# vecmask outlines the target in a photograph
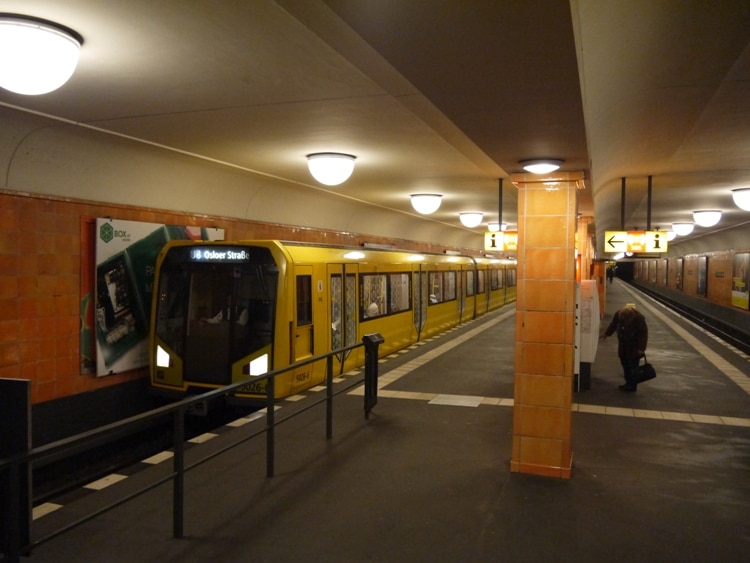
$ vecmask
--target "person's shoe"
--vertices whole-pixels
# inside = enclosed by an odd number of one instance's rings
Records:
[[[634,392],[638,389],[636,387],[628,385],[629,384],[623,384],[618,387],[621,391],[626,392]]]

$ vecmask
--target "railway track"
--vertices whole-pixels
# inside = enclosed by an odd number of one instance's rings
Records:
[[[173,446],[172,418],[167,417],[147,428],[136,433],[71,457],[42,466],[34,468],[32,472],[32,503],[36,505],[50,500],[102,477],[127,467]],[[211,411],[205,416],[187,416],[185,424],[186,439],[192,438],[221,426],[255,410],[247,407],[229,406]]]

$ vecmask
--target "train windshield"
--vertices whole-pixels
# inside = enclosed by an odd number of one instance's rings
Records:
[[[278,276],[278,269],[268,249],[249,246],[204,245],[200,246],[178,246],[171,248],[162,263],[159,275],[158,298],[156,314],[156,335],[183,360],[184,378],[198,382],[220,384],[231,384],[231,364],[271,343]]]

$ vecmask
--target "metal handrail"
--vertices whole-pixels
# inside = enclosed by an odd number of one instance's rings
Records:
[[[134,432],[157,419],[169,415],[173,416],[174,442],[173,472],[126,496],[42,537],[31,539],[28,545],[21,545],[18,529],[10,533],[5,562],[18,563],[21,554],[30,554],[32,549],[168,482],[173,481],[173,538],[182,538],[184,533],[184,473],[261,434],[266,433],[266,477],[273,477],[275,467],[275,426],[293,418],[326,401],[326,440],[332,437],[333,397],[360,384],[359,380],[333,393],[333,357],[363,346],[365,350],[365,372],[364,379],[366,387],[364,411],[366,420],[377,401],[378,346],[384,341],[379,334],[365,336],[362,342],[302,360],[291,365],[259,376],[252,381],[266,381],[266,424],[263,428],[188,465],[184,458],[184,420],[189,408],[196,403],[209,401],[232,394],[247,384],[245,380],[176,402],[144,413],[7,457],[0,460],[0,471],[7,471],[10,500],[5,512],[6,522],[19,522],[22,513],[20,505],[21,468],[44,462],[60,460]],[[326,361],[326,396],[277,421],[275,415],[274,381],[277,376],[322,360]]]

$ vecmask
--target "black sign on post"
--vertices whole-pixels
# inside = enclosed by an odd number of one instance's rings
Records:
[[[0,551],[6,554],[7,561],[18,561],[20,547],[30,545],[31,501],[31,475],[29,463],[8,466],[0,469],[0,535]],[[28,451],[31,447],[31,401],[30,384],[28,380],[0,378],[0,434],[4,438],[0,443],[0,459],[5,459]]]
[[[365,393],[364,402],[365,418],[369,420],[369,415],[372,409],[377,403],[378,356],[378,350],[380,345],[385,341],[382,335],[378,333],[364,335],[363,340],[365,351]]]

